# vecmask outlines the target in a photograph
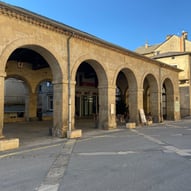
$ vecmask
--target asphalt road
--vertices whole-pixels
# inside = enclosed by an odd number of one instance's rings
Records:
[[[87,133],[81,138],[76,140],[58,139],[56,141],[39,146],[1,153],[0,154],[0,190],[7,191],[87,191],[191,191],[191,119],[181,121],[164,123],[165,124],[158,124],[148,127],[141,127],[134,129],[118,129],[110,131],[104,131],[101,133]]]

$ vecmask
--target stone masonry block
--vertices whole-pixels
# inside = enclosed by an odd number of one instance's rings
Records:
[[[126,128],[136,128],[136,123],[126,123]]]
[[[14,138],[10,139],[4,139],[0,140],[0,151],[7,151],[5,150],[15,149],[19,147],[19,139],[17,138]]]
[[[80,138],[82,135],[82,130],[80,129],[76,129],[78,130],[67,131],[67,138],[72,138],[70,139],[75,138]]]

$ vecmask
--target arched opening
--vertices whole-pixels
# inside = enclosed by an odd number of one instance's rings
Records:
[[[116,108],[117,122],[128,122],[129,118],[129,111],[128,94],[127,96],[128,88],[129,88],[127,79],[124,73],[120,71],[118,75],[116,85],[117,83],[116,92]]]
[[[86,127],[95,127],[96,123],[95,123],[98,117],[99,109],[98,85],[98,78],[96,73],[93,67],[92,66],[92,61],[85,61],[80,64],[80,65],[77,70],[76,74],[76,78],[75,99],[75,109],[76,127],[79,128],[77,127],[83,128],[84,123]]]
[[[23,100],[25,100],[25,114],[24,112],[25,127],[39,120],[38,111],[39,106],[42,102],[38,102],[39,98],[41,95],[42,86],[47,86],[48,93],[46,92],[49,99],[47,105],[46,103],[47,109],[43,104],[43,108],[45,112],[51,111],[53,114],[53,101],[54,103],[53,96],[54,92],[52,84],[52,80],[61,80],[61,73],[58,62],[52,54],[47,50],[42,47],[34,45],[25,45],[14,50],[10,55],[7,60],[5,71],[8,76],[18,76],[22,77],[19,80],[25,79],[27,83],[28,89],[27,93],[24,95]],[[42,136],[47,136],[49,133],[49,129],[54,128],[54,121],[52,121],[52,113],[51,115],[51,121],[47,123],[45,128],[40,129],[43,124],[40,126],[36,123],[29,128],[33,129],[38,128],[37,133],[38,131],[38,137]],[[17,130],[17,134],[13,136],[16,137],[21,138],[20,135],[25,136],[23,133],[22,124],[20,124]],[[11,131],[10,127],[6,129],[6,123],[5,128],[4,135],[7,136],[6,131],[9,135],[8,129]],[[17,82],[14,88],[21,92]],[[14,92],[12,88],[9,88],[8,92],[12,93],[14,96]],[[39,82],[44,82],[44,80],[46,85],[41,85],[44,84]],[[7,98],[5,94],[5,104]],[[28,135],[31,133],[27,131]],[[60,95],[63,92],[59,92]],[[3,111],[6,113],[6,110]],[[49,81],[45,80],[49,79]],[[43,101],[46,102],[47,100]]]
[[[27,100],[29,93],[29,87],[28,87],[26,82],[21,77],[17,76],[14,76],[6,78],[5,83],[5,88],[4,107],[4,122],[16,122],[25,121],[25,120],[27,116],[27,112],[28,98]]]
[[[166,120],[173,120],[174,118],[174,103],[175,105],[174,94],[173,85],[170,79],[169,80],[168,78],[164,80],[162,88],[162,110],[163,118]]]
[[[18,48],[11,54],[8,60],[6,67],[6,73],[9,75],[16,75],[21,76],[26,79],[30,85],[31,89],[30,93],[29,93],[27,97],[25,94],[25,99],[28,99],[28,104],[26,108],[26,112],[27,114],[25,119],[28,120],[33,120],[38,117],[37,114],[38,114],[37,110],[38,110],[37,100],[35,100],[35,98],[41,96],[36,93],[42,93],[40,92],[34,92],[36,91],[36,87],[39,81],[43,81],[45,77],[46,78],[52,78],[52,73],[48,63],[46,61],[40,54],[28,48]],[[19,83],[16,83],[14,89],[18,89],[16,90],[19,91],[18,84]],[[14,93],[13,89],[10,88],[9,88],[8,92],[12,92],[13,95]]]
[[[144,91],[143,94],[143,107],[145,114],[147,114],[151,112],[151,104],[150,93],[150,89],[149,82],[147,78],[145,78],[143,86]]]
[[[37,114],[38,120],[51,120],[53,116],[53,85],[51,81],[49,80],[44,80],[46,81],[42,81],[38,86],[37,91]]]
[[[153,122],[158,122],[159,120],[159,102],[158,87],[156,79],[152,74],[148,74],[145,78],[143,84],[143,107],[146,117],[150,120],[152,119]]]
[[[117,122],[138,122],[138,118],[137,97],[137,82],[134,73],[129,69],[123,69],[118,73],[116,81],[116,108]]]

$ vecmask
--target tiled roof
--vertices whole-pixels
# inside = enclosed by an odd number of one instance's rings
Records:
[[[135,52],[143,55],[146,54],[154,52],[154,50],[158,48],[160,45],[161,44],[157,44],[155,45],[149,46],[147,47],[143,46],[136,49]]]

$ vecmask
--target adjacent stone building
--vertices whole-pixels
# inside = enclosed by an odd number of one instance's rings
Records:
[[[23,9],[2,3],[0,3],[0,66],[0,136],[3,136],[4,112],[5,94],[4,89],[5,79],[12,78],[22,80],[27,90],[25,102],[25,107],[23,116],[26,121],[34,120],[37,118],[39,86],[43,81],[49,81],[52,83],[53,93],[52,101],[53,109],[53,121],[52,125],[53,135],[61,137],[66,136],[66,130],[75,129],[77,121],[84,118],[95,120],[98,128],[112,129],[117,127],[116,114],[128,114],[128,122],[140,123],[139,109],[144,109],[145,113],[151,113],[154,122],[161,122],[164,110],[167,119],[175,120],[180,119],[178,77],[179,69],[141,55],[105,41],[86,33]]]
[[[181,35],[182,36],[172,35],[167,35],[166,40],[160,44],[152,45],[148,45],[148,43],[147,43],[143,46],[136,49],[136,52],[146,56],[165,63],[178,68],[182,70],[179,74],[179,78],[180,98],[180,109],[181,115],[182,117],[189,116],[191,115],[191,41],[188,40],[188,33],[184,31],[183,31]]]

